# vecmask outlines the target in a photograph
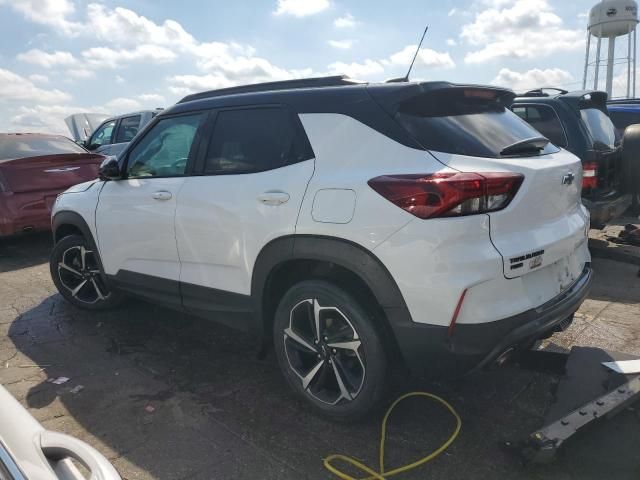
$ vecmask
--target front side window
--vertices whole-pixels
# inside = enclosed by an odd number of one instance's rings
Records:
[[[204,174],[234,174],[260,172],[273,169],[312,158],[313,154],[306,138],[296,127],[289,112],[282,107],[262,108],[223,111],[218,113],[213,134],[208,148]]]
[[[131,151],[128,157],[127,169],[128,177],[165,177],[184,175],[192,145],[198,128],[205,117],[204,112],[191,115],[187,115],[163,119],[153,126],[142,139]]]
[[[113,120],[102,124],[92,135],[90,140],[89,145],[93,149],[103,145],[111,144],[111,141],[113,130],[117,121]]]
[[[538,131],[545,137],[557,146],[566,147],[568,144],[563,127],[555,111],[551,107],[544,105],[514,105],[511,110]]]
[[[127,143],[134,138],[138,131],[141,119],[140,115],[128,117],[123,117],[118,128],[115,141],[114,143]]]

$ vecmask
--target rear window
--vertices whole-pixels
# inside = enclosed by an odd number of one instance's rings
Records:
[[[616,135],[615,128],[612,121],[605,113],[598,109],[594,108],[585,108],[581,110],[581,117],[593,139],[596,146],[604,146],[608,148],[614,148],[616,141]]]
[[[403,103],[396,115],[398,120],[420,143],[425,149],[449,153],[473,156],[498,158],[505,147],[524,140],[541,136],[541,134],[503,105],[490,90],[451,89],[446,91],[421,95]],[[553,144],[548,144],[540,153],[545,154],[559,151]]]
[[[7,135],[0,138],[0,159],[15,159],[39,156],[61,154],[66,154],[87,153],[84,149],[72,141],[64,137],[51,136],[21,135]]]

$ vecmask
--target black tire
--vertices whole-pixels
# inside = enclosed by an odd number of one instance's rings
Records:
[[[60,240],[54,247],[50,256],[50,272],[54,283],[59,292],[65,299],[78,308],[89,310],[105,310],[114,308],[121,304],[125,297],[121,293],[110,290],[103,280],[100,275],[99,263],[96,258],[98,254],[92,250],[83,236],[77,235],[71,235]],[[83,255],[85,260],[84,270],[82,266],[82,259]]]
[[[622,161],[623,189],[625,193],[630,193],[636,195],[640,194],[640,124],[635,124],[627,127],[624,132],[622,144]]]
[[[348,422],[360,420],[378,406],[387,391],[387,358],[380,335],[376,329],[374,320],[364,307],[344,290],[328,282],[319,280],[310,280],[294,284],[282,298],[276,312],[274,322],[274,338],[275,350],[280,367],[291,388],[320,414],[335,421]],[[316,335],[314,299],[317,303],[321,336]],[[302,377],[307,376],[319,365],[317,373],[305,388]],[[297,336],[316,350],[312,351],[290,335]],[[331,346],[344,345],[340,349]],[[342,378],[342,389],[338,377]]]

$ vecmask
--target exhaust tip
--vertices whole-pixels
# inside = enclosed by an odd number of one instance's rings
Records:
[[[495,366],[503,366],[511,357],[515,350],[512,346],[498,356],[494,362]]]

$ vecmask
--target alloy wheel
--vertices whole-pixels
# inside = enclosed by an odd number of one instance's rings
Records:
[[[58,275],[61,283],[70,293],[73,298],[83,303],[92,304],[106,300],[110,297],[110,293],[102,280],[95,256],[92,251],[87,249],[83,245],[78,245],[65,250],[58,265]]]
[[[296,304],[290,311],[289,323],[284,332],[284,344],[286,356],[290,369],[294,372],[301,382],[303,390],[318,401],[331,405],[354,400],[359,394],[365,379],[366,367],[362,343],[356,329],[346,316],[336,306],[321,306],[317,299],[306,299]]]

